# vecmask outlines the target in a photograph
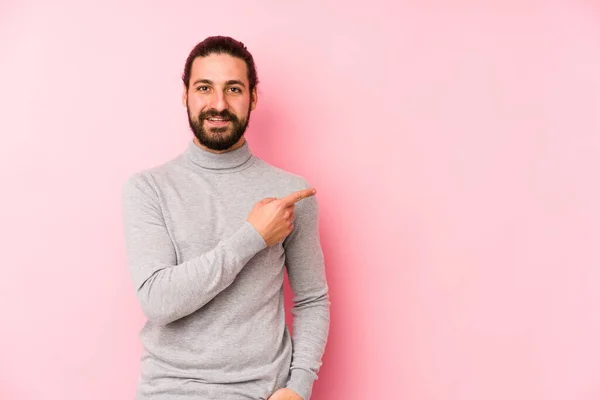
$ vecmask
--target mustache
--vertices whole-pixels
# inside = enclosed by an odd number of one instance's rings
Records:
[[[205,111],[204,111],[199,114],[199,120],[216,117],[224,118],[235,122],[238,121],[238,118],[227,110],[218,111],[213,109]]]

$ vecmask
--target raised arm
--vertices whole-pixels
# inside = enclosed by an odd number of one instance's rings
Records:
[[[231,284],[244,266],[254,255],[267,246],[262,236],[248,221],[244,222],[232,236],[220,242],[211,250],[183,263],[176,264],[175,250],[167,230],[157,195],[145,176],[140,173],[130,178],[123,187],[123,216],[128,267],[137,291],[137,297],[146,316],[151,322],[164,325],[186,316],[199,309]]]

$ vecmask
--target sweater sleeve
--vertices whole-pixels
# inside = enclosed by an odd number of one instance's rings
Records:
[[[250,223],[244,222],[232,236],[220,242],[211,250],[183,263],[176,264],[176,253],[166,226],[157,194],[143,174],[139,173],[130,178],[123,187],[122,196],[124,231],[127,263],[143,312],[150,321],[157,324],[165,325],[188,315],[199,309],[231,284],[244,266],[255,254],[266,247],[265,241]]]
[[[284,241],[286,263],[290,284],[294,294],[292,311],[293,317],[293,331],[292,335],[293,351],[292,360],[287,388],[291,389],[297,393],[305,400],[309,400],[314,382],[321,365],[329,330],[330,314],[330,307],[323,255],[318,228],[318,206],[315,196],[303,200],[296,205],[294,226],[293,230]]]

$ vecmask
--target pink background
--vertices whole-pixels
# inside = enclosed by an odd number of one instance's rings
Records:
[[[313,400],[366,399],[439,400],[600,400],[600,5],[593,1],[301,1],[160,2],[156,1],[3,1],[0,5],[0,146],[2,274],[0,278],[0,398],[10,400],[132,399],[138,372],[138,331],[144,322],[124,262],[120,201],[121,184],[132,172],[164,162],[183,151],[191,135],[180,99],[180,76],[188,51],[207,35],[226,34],[244,41],[255,56],[261,81],[259,102],[248,135],[253,151],[273,164],[308,178],[319,191],[322,235],[333,304],[331,335]]]

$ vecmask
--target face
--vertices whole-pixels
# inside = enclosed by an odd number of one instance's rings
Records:
[[[195,59],[192,65],[189,86],[189,90],[184,87],[183,102],[187,109],[189,124],[199,144],[213,151],[224,151],[239,143],[247,127],[251,111],[255,108],[257,99],[256,88],[250,93],[245,61],[225,54],[212,54],[206,57],[199,57]]]

